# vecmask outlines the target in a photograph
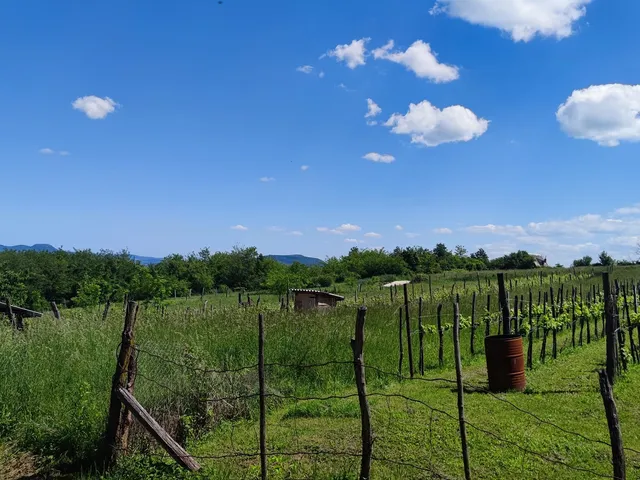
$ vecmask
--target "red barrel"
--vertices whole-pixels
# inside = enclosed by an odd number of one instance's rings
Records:
[[[485,353],[488,373],[489,389],[492,392],[503,392],[511,390],[524,391],[526,385],[525,368],[522,337],[518,335],[495,335],[485,337]]]

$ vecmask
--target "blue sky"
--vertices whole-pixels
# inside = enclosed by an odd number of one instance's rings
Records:
[[[639,173],[640,133],[639,39],[635,29],[640,10],[639,2],[594,0],[454,0],[271,2],[241,0],[172,2],[155,0],[135,2],[5,2],[0,8],[0,115],[2,182],[0,244],[47,242],[64,248],[127,249],[136,254],[159,256],[201,249],[226,250],[235,244],[256,246],[264,253],[299,253],[321,257],[346,253],[351,246],[392,248],[398,245],[463,244],[470,252],[482,246],[493,256],[519,248],[548,255],[550,262],[564,262],[605,249],[621,258],[633,255],[640,235],[640,196],[634,182]]]

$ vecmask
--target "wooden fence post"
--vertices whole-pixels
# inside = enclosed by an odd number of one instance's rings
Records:
[[[437,307],[437,326],[439,341],[439,348],[438,353],[439,365],[441,368],[444,364],[443,343],[443,331],[441,319],[442,304],[440,303]]]
[[[490,320],[491,322],[490,316],[491,300],[491,296],[489,293],[487,296],[487,306],[486,308],[487,312],[487,316],[485,319],[486,324],[485,325],[485,337],[490,335]]]
[[[408,356],[409,370],[410,374],[410,378],[414,378],[414,370],[412,350],[411,328],[410,323],[410,312],[408,296],[408,288],[406,283],[403,286],[404,299],[405,317],[407,336]]]
[[[399,353],[398,376],[402,377],[403,352],[403,341],[402,336],[403,327],[402,308],[399,308],[399,326],[398,330],[399,334]]]
[[[265,376],[264,343],[265,339],[264,322],[263,314],[258,314],[259,332],[258,367],[259,373],[259,392],[260,396],[259,400],[260,418],[260,435],[259,433],[260,449],[261,479],[265,480],[267,477],[267,464],[266,441],[266,416],[265,395],[266,391]]]
[[[471,480],[466,431],[466,424],[464,414],[464,388],[462,374],[459,333],[460,329],[459,305],[457,301],[454,305],[454,322],[453,335],[455,358],[455,362],[457,389],[457,399],[459,423],[461,443],[465,476],[465,480]]]
[[[611,385],[608,380],[608,374],[603,370],[599,370],[599,376],[600,392],[602,397],[606,415],[610,437],[612,453],[612,460],[615,480],[626,480],[625,458],[621,431],[619,419]]]
[[[472,304],[471,321],[470,352],[473,356],[475,353],[475,334],[477,326],[475,322],[476,300],[476,293],[474,290],[472,297]]]
[[[530,287],[529,292],[529,306],[528,310],[529,322],[528,343],[527,356],[527,368],[532,370],[533,366],[533,333],[534,335],[533,326],[533,302],[532,291]]]
[[[506,335],[510,334],[510,315],[508,302],[505,288],[504,277],[504,273],[497,273],[498,280],[499,294],[499,304],[501,309],[502,315],[502,333]]]
[[[421,375],[424,376],[424,334],[422,320],[423,299],[422,296],[419,299],[418,319],[419,333],[419,370]]]
[[[124,324],[115,372],[112,381],[112,386],[106,431],[103,440],[101,460],[102,465],[107,469],[113,466],[117,460],[118,452],[122,445],[121,428],[120,424],[122,411],[122,403],[118,395],[118,389],[126,387],[126,377],[134,345],[134,330],[138,306],[136,302],[130,301],[127,305]]]
[[[122,412],[120,424],[121,450],[123,454],[127,454],[128,446],[129,432],[132,421],[132,413],[130,409],[125,406]],[[134,391],[136,375],[137,375],[137,357],[135,349],[132,349],[130,355],[127,371],[127,376],[126,389],[132,396]]]
[[[363,306],[358,309],[355,332],[355,337],[351,339],[351,344],[353,355],[355,376],[359,402],[361,421],[362,452],[360,473],[359,480],[369,480],[372,456],[373,436],[371,425],[371,416],[370,409],[367,397],[366,382],[363,351],[364,345],[364,328],[367,309]]]
[[[60,312],[55,301],[52,301],[51,304],[52,311],[55,319],[58,320],[62,319],[61,318]]]
[[[617,371],[616,338],[614,314],[614,309],[615,307],[613,297],[611,293],[611,286],[608,272],[602,272],[603,287],[603,291],[605,299],[605,308],[606,326],[605,330],[606,336],[606,371],[609,383],[613,386],[615,382],[615,378]]]

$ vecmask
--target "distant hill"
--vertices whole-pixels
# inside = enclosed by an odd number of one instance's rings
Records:
[[[294,262],[298,262],[304,265],[310,266],[321,265],[325,263],[321,260],[313,257],[309,257],[297,254],[291,255],[268,255],[267,257],[275,260],[286,265],[290,265],[294,263]]]
[[[47,244],[36,244],[31,246],[24,245],[20,245],[10,246],[0,245],[0,251],[10,250],[17,251],[26,251],[31,250],[40,252],[44,251],[53,252],[59,249]]]
[[[325,262],[317,258],[304,256],[297,254],[291,255],[268,255],[267,257],[286,265],[290,265],[296,262],[309,266],[321,265]],[[25,245],[5,246],[0,244],[0,252],[6,250],[23,251],[54,252],[58,250],[58,249],[48,244],[35,244],[31,246]],[[162,258],[135,255],[131,255],[132,259],[139,262],[144,265],[153,265],[162,261]]]

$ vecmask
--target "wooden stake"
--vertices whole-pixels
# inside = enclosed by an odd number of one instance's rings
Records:
[[[55,319],[58,320],[62,319],[61,318],[60,312],[55,301],[52,301],[51,304],[52,311]]]
[[[260,419],[259,417],[260,431],[259,435],[260,449],[261,479],[265,480],[267,477],[267,463],[266,440],[266,405],[265,401],[266,397],[265,366],[264,351],[265,334],[264,327],[264,318],[262,314],[258,314],[259,329],[258,360],[259,390],[259,399]]]
[[[599,374],[600,392],[602,397],[606,415],[610,437],[612,453],[613,474],[615,480],[626,480],[625,457],[621,429],[615,401],[613,395],[612,386],[608,380],[608,373],[600,369]]]
[[[472,301],[471,324],[471,331],[470,348],[470,352],[473,356],[475,353],[475,340],[476,324],[475,320],[476,302],[476,293],[474,290],[472,297]]]
[[[422,320],[423,298],[420,296],[419,301],[418,317],[419,331],[419,370],[421,375],[424,376],[424,334]]]
[[[403,287],[404,299],[405,317],[407,336],[408,358],[410,378],[414,378],[414,369],[412,351],[411,326],[410,325],[410,313],[408,295],[408,291],[407,284],[404,284]]]
[[[358,395],[361,418],[361,429],[362,451],[360,474],[360,480],[369,480],[372,456],[373,436],[371,425],[371,415],[367,397],[366,380],[363,354],[364,340],[364,328],[367,308],[363,306],[359,308],[356,321],[355,338],[351,338],[351,345],[353,353],[354,365],[354,370]]]
[[[504,279],[504,273],[497,273],[498,280],[499,294],[499,302],[502,313],[502,331],[504,335],[510,334],[510,315],[508,302],[506,294]]]
[[[457,301],[454,305],[454,334],[453,338],[454,344],[457,391],[457,398],[459,425],[462,451],[465,477],[466,480],[470,480],[471,477],[470,470],[466,430],[466,425],[464,413],[464,390],[462,373],[459,334],[460,324],[459,306]]]
[[[437,325],[439,340],[439,349],[438,351],[439,365],[441,368],[444,364],[443,343],[443,331],[441,319],[442,304],[438,304],[437,309]]]
[[[530,287],[529,292],[529,307],[528,311],[529,321],[528,344],[527,357],[527,366],[528,370],[533,368],[533,332],[534,334],[533,327],[533,312],[532,308],[533,306],[532,295],[532,291]]]

